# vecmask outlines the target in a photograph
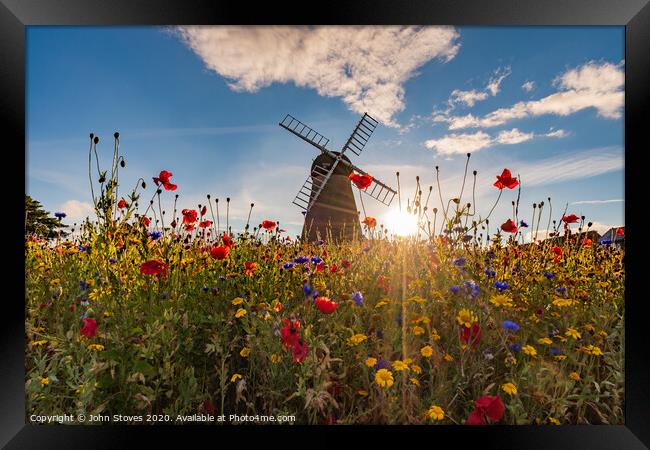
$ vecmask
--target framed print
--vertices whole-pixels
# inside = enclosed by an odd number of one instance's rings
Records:
[[[261,432],[268,441],[312,442],[314,431],[373,439],[446,438],[491,448],[645,448],[650,441],[642,273],[641,243],[639,215],[644,165],[639,160],[645,141],[641,121],[647,106],[648,2],[490,2],[353,2],[313,17],[290,5],[254,7],[226,3],[45,2],[3,0],[0,17],[2,33],[2,109],[6,126],[6,174],[24,173],[25,197],[10,188],[7,228],[9,287],[4,314],[2,444],[9,448],[126,447],[135,436],[177,440],[188,431],[211,439],[225,433],[242,441]]]

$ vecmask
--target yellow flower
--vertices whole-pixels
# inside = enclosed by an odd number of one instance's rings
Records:
[[[512,307],[513,305],[512,300],[509,296],[502,294],[501,294],[493,296],[490,300],[490,302],[495,305],[501,307]]]
[[[436,405],[432,405],[428,410],[426,413],[426,417],[431,420],[440,421],[444,420],[444,411],[441,407]]]
[[[42,346],[48,343],[50,341],[46,340],[37,340],[39,341],[34,341],[32,342],[32,346],[36,347],[37,346]]]
[[[104,311],[103,315],[106,317],[110,317],[113,316],[113,313],[109,311]]]
[[[375,380],[377,384],[381,387],[389,388],[393,385],[394,381],[392,373],[386,369],[381,369],[376,372],[375,376]]]
[[[50,280],[50,285],[56,285],[60,284],[60,280],[57,278]]]
[[[576,372],[571,372],[568,377],[575,381],[580,381],[581,379],[580,375]]]
[[[87,350],[102,351],[105,349],[104,345],[98,344],[90,344],[87,348],[89,349]]]
[[[565,333],[565,335],[571,337],[575,339],[580,339],[582,334],[573,328],[568,328]]]
[[[517,390],[516,386],[512,383],[509,382],[504,384],[501,387],[503,391],[512,396],[517,395]]]
[[[459,311],[457,316],[457,320],[459,324],[469,328],[478,320],[476,315],[468,309],[464,308]]]
[[[249,356],[250,354],[250,349],[248,347],[244,347],[240,352],[240,356],[245,358]]]
[[[422,373],[422,368],[418,365],[414,364],[410,366],[410,368],[414,373],[418,374]]]
[[[551,424],[556,425],[560,425],[560,421],[558,419],[551,417],[548,418],[548,419]]]
[[[408,369],[408,365],[402,361],[398,360],[394,361],[391,364],[394,370],[399,371],[409,370]]]
[[[540,344],[546,345],[550,345],[553,343],[551,339],[547,337],[543,337],[545,338],[541,338],[536,341]]]
[[[274,363],[279,363],[277,362],[281,361],[281,356],[276,354],[273,354],[271,357],[271,361]]]
[[[453,356],[447,353],[446,353],[443,358],[445,361],[450,362],[454,360]]]
[[[574,300],[564,298],[560,297],[555,297],[555,298],[552,302],[552,304],[560,308],[572,306],[575,302]]]
[[[579,350],[584,352],[585,353],[595,356],[602,356],[603,354],[602,350],[598,347],[590,344],[591,345],[589,345],[585,347],[580,347]]]
[[[431,357],[433,353],[433,348],[430,346],[428,345],[420,349],[420,352],[422,356],[427,357]]]
[[[388,304],[390,302],[386,299],[384,299],[380,301],[375,305],[375,308],[379,308],[383,306]]]
[[[431,338],[432,340],[437,342],[438,341],[441,339],[439,334],[434,330],[431,335]]]
[[[413,327],[412,331],[414,335],[419,335],[424,334],[425,331],[424,328],[423,328],[419,326],[414,326],[416,327]]]
[[[407,357],[409,358],[405,358],[403,361],[405,364],[410,365],[412,362],[413,364],[413,358]]]
[[[368,391],[364,390],[358,390],[357,393],[358,395],[363,396],[364,396],[364,397],[369,395]]]
[[[369,367],[373,367],[377,362],[377,359],[372,357],[366,358],[365,365]]]
[[[48,377],[44,377],[40,379],[40,381],[42,386],[46,386],[49,385],[49,379]]]
[[[230,380],[232,382],[236,382],[237,380],[242,378],[242,375],[238,373],[234,373],[236,374],[233,374]]]
[[[593,331],[591,332],[595,331],[594,326],[591,324],[587,324],[583,326],[584,329],[588,331]]]
[[[533,357],[537,355],[537,352],[535,348],[529,345],[526,345],[522,347],[522,349],[523,353]]]
[[[504,361],[506,365],[513,365],[517,364],[517,359],[511,354],[507,356]]]
[[[555,359],[558,361],[562,361],[566,359],[568,357],[565,355],[555,355],[554,358]]]
[[[355,346],[361,343],[367,339],[367,336],[363,334],[356,334],[347,339],[347,344],[350,346]]]
[[[426,300],[420,296],[416,296],[418,295],[411,297],[409,300],[416,303],[420,304],[425,302]]]
[[[417,386],[420,386],[420,381],[415,378],[410,378],[411,383]]]
[[[237,318],[240,318],[246,315],[247,313],[248,312],[244,309],[243,308],[239,308],[235,314],[236,319]]]
[[[239,305],[244,302],[244,299],[240,297],[236,297],[238,298],[233,299],[231,303],[233,304],[231,305]]]

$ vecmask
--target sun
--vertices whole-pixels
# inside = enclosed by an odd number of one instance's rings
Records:
[[[418,231],[418,224],[416,216],[396,209],[391,209],[384,217],[385,226],[389,233],[400,236],[409,236],[416,235]]]

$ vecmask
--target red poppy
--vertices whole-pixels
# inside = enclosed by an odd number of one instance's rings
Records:
[[[554,263],[558,263],[562,257],[563,255],[563,251],[561,247],[555,246],[551,248],[551,249],[555,256],[554,257]]]
[[[375,218],[371,217],[365,217],[365,218],[362,222],[365,226],[366,228],[371,229],[376,227],[377,222]]]
[[[286,318],[283,319],[284,327],[280,330],[280,334],[284,347],[293,347],[297,343],[300,336],[299,330],[300,326],[299,321],[295,320],[292,321]]]
[[[352,264],[349,260],[342,260],[341,263],[344,268],[350,268]]]
[[[510,219],[509,218],[506,222],[501,225],[501,229],[505,232],[511,233],[515,233],[517,231],[517,227],[515,223]]]
[[[203,206],[202,210],[201,208],[201,216],[204,216],[205,215],[207,211],[207,207],[206,206]]]
[[[89,338],[95,336],[97,328],[97,323],[95,319],[93,318],[85,318],[83,319],[82,320],[84,325],[81,329],[81,334]]]
[[[349,179],[360,189],[365,189],[370,186],[373,180],[372,176],[365,174],[361,175],[353,172],[349,174]]]
[[[185,227],[185,231],[188,232],[192,232],[194,230],[195,226],[192,224],[193,225],[188,225]]]
[[[268,220],[264,220],[261,225],[265,230],[270,231],[271,231],[276,228],[277,224],[278,223]]]
[[[303,361],[306,357],[309,351],[308,344],[304,341],[300,339],[293,345],[293,361],[299,363]]]
[[[592,239],[586,238],[583,241],[583,246],[588,247],[592,245],[593,243]]]
[[[213,222],[209,220],[207,220],[200,222],[199,225],[200,228],[207,228],[211,226]]]
[[[475,409],[470,414],[466,422],[467,425],[487,425],[487,418],[492,423],[500,421],[504,415],[505,407],[500,397],[498,396],[483,396],[475,401]]]
[[[326,263],[322,262],[316,265],[316,270],[314,270],[318,273],[323,272],[325,268],[325,264]]]
[[[234,246],[234,244],[231,239],[227,234],[225,231],[222,236],[222,238],[223,244],[231,248],[235,247]]]
[[[494,186],[501,190],[505,188],[513,189],[519,185],[519,182],[517,178],[513,178],[509,169],[505,168],[500,176],[497,174],[497,180],[494,184]]]
[[[166,277],[168,266],[160,260],[150,260],[142,264],[140,268],[140,273],[147,275],[157,275],[161,274]]]
[[[279,302],[277,302],[274,307],[275,312],[279,313],[280,312],[282,311],[282,304]]]
[[[574,214],[570,214],[572,215],[562,217],[562,221],[566,224],[571,223],[576,223],[579,219],[579,217]]]
[[[320,296],[315,299],[315,304],[318,309],[325,314],[330,314],[334,312],[338,307],[337,303],[324,296]]]
[[[158,177],[153,177],[153,180],[156,185],[162,184],[165,190],[172,190],[172,191],[177,189],[177,185],[171,183],[170,180],[173,174],[170,171],[162,170]]]
[[[120,199],[117,206],[119,207],[117,208],[123,209],[128,207],[128,205],[124,199]]]
[[[257,268],[257,264],[252,262],[246,262],[244,263],[245,273],[246,275],[251,276],[255,273],[255,271]]]
[[[147,216],[143,216],[141,219],[143,223],[145,226],[149,226],[149,225],[151,221]]]
[[[478,323],[475,323],[469,328],[461,325],[461,334],[460,339],[462,344],[469,344],[473,347],[476,347],[480,342],[482,334],[482,330]]]
[[[336,264],[332,264],[332,265],[329,270],[331,274],[332,273],[336,273],[338,270],[338,268]]]
[[[221,260],[225,259],[228,256],[230,249],[228,246],[215,246],[210,249],[210,254],[214,259]]]
[[[215,412],[215,408],[214,404],[209,401],[210,400],[205,400],[202,405],[202,410],[208,414],[214,414]]]
[[[616,234],[619,236],[623,236],[624,234],[624,229],[622,228],[617,228]]]
[[[196,210],[192,210],[184,209],[182,210],[183,220],[183,224],[186,225],[192,225],[197,221],[198,213]]]

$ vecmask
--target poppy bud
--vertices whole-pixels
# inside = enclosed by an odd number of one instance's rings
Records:
[[[590,222],[588,223],[588,227],[590,227],[594,224],[591,222]]]
[[[251,208],[254,207],[254,203],[251,203],[250,207],[251,205]]]
[[[486,218],[485,223],[489,225],[489,219],[487,219]]]
[[[123,169],[125,166],[125,161],[122,159],[120,162],[120,165]]]
[[[475,176],[477,175],[477,171],[475,169],[473,172],[474,177]]]
[[[420,177],[418,176],[416,176],[416,181],[419,181]]]
[[[439,166],[435,166],[436,171],[438,171],[439,170]]]
[[[436,214],[438,210],[435,206],[432,210],[434,214]]]
[[[399,172],[396,172],[396,176],[399,177]]]
[[[162,193],[162,189],[158,188],[156,192],[157,194],[161,194]]]
[[[467,155],[468,159],[469,157],[470,159],[471,153],[468,152]]]
[[[228,196],[226,200],[228,202],[230,202],[230,198]]]
[[[92,140],[94,137],[94,133],[90,133],[90,139]]]
[[[585,221],[583,220],[585,220],[585,216],[583,216],[585,215],[581,216],[581,220]]]
[[[150,200],[150,204],[153,204],[155,202],[152,200]]]
[[[141,185],[143,189],[146,189],[146,183],[143,181]]]
[[[179,194],[176,194],[175,196],[176,200],[179,196]]]
[[[104,183],[106,180],[107,179],[103,176],[101,176],[98,181],[101,183]]]
[[[119,132],[115,132],[114,135],[114,137],[115,139],[119,139]]]
[[[211,196],[210,194],[207,194],[207,198],[208,200],[212,197]]]
[[[538,206],[537,205],[536,203],[533,203],[533,207],[534,209]]]
[[[515,205],[515,201],[514,200],[511,202],[513,206]]]
[[[97,144],[99,143],[99,137],[97,136],[95,136],[93,140],[94,143]]]

